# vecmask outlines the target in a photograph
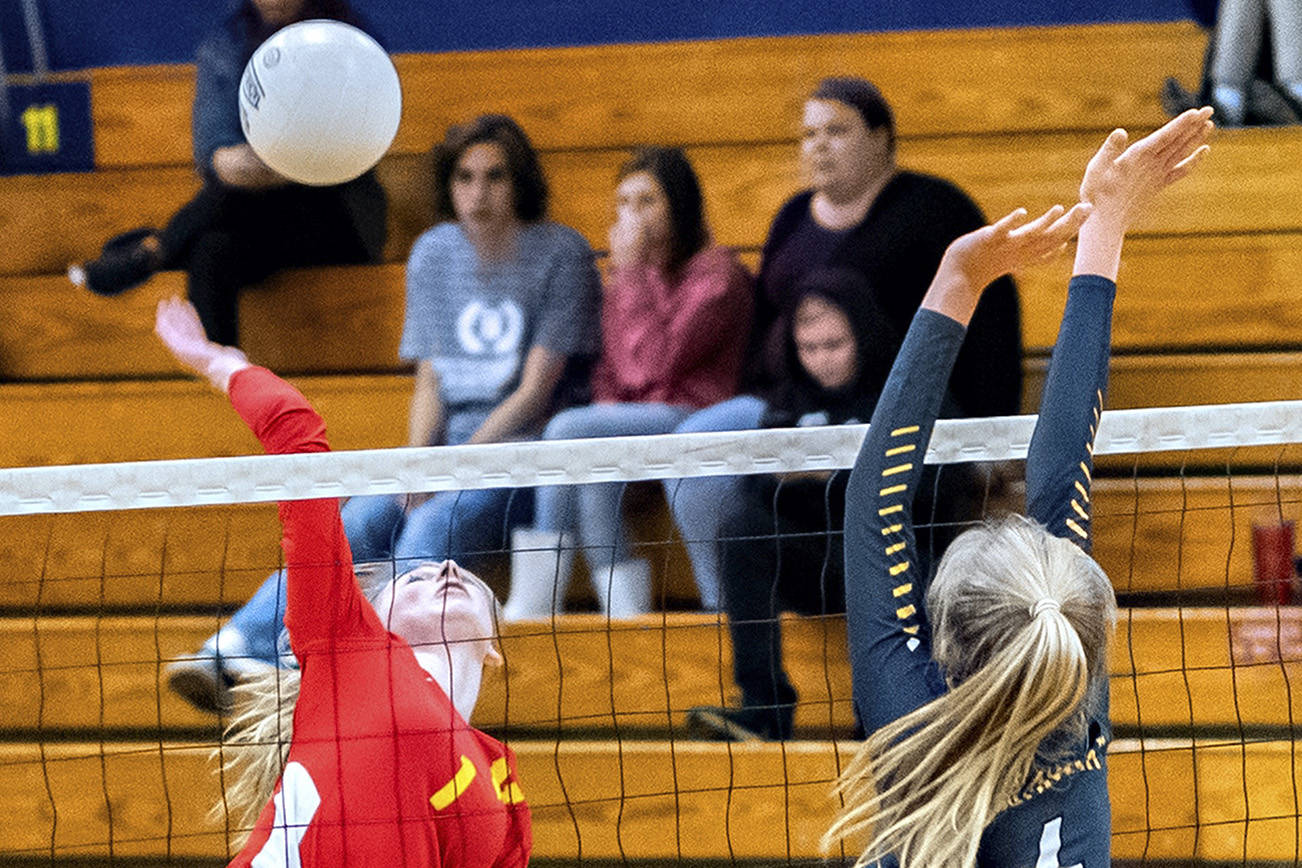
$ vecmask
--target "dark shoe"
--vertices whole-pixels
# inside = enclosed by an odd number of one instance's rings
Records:
[[[1253,125],[1266,126],[1284,126],[1302,123],[1302,104],[1295,100],[1282,88],[1276,86],[1272,83],[1258,79],[1253,81],[1249,89],[1248,110],[1248,122]]]
[[[270,665],[250,658],[217,655],[210,646],[206,645],[195,653],[178,657],[166,667],[168,687],[200,711],[220,715],[228,715],[233,709],[233,687],[264,670],[270,669]]]
[[[68,268],[68,275],[71,282],[101,296],[115,296],[139,285],[149,279],[159,268],[159,256],[141,245],[144,240],[157,234],[155,230],[148,226],[112,237],[104,244],[99,258]]]
[[[1185,89],[1177,79],[1168,77],[1165,81],[1160,93],[1160,101],[1164,111],[1171,117],[1175,117],[1189,109],[1198,107],[1198,99],[1196,94]]]
[[[200,650],[197,654],[182,657],[169,664],[166,669],[168,687],[198,710],[213,714],[228,714],[232,707],[231,688],[235,682],[226,672],[216,656]]]
[[[792,735],[794,712],[794,705],[779,705],[735,708],[707,706],[698,706],[688,710],[686,720],[689,733],[702,739],[724,741],[776,741],[790,739]]]

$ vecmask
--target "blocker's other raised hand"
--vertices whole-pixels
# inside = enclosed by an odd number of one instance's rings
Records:
[[[1207,141],[1214,127],[1211,120],[1212,108],[1206,107],[1184,112],[1153,133],[1131,144],[1124,129],[1114,130],[1088,163],[1080,188],[1081,200],[1094,206],[1096,219],[1112,221],[1124,229],[1160,191],[1191,173],[1208,150]]]
[[[1078,203],[1069,210],[1058,204],[1033,220],[1029,220],[1026,209],[1019,208],[992,224],[959,237],[948,248],[942,261],[941,270],[948,268],[962,273],[974,288],[982,289],[1001,276],[1053,257],[1062,251],[1089,215],[1091,208],[1088,204]]]

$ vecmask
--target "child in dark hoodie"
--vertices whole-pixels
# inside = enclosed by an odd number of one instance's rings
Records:
[[[845,612],[841,537],[848,471],[747,476],[737,502],[718,506],[729,511],[721,536],[722,609],[727,613],[733,648],[734,678],[742,694],[741,708],[697,707],[688,712],[689,726],[700,735],[733,740],[790,738],[796,694],[782,668],[779,614],[786,610],[814,616]],[[762,428],[781,428],[864,423],[870,419],[902,339],[861,274],[846,268],[815,270],[801,279],[792,294],[786,322],[784,374],[769,393]],[[915,510],[946,526],[969,510],[968,498],[956,496],[971,488],[967,477],[950,469],[946,473],[945,516],[934,515],[932,494],[939,483],[933,469]],[[919,548],[935,549],[944,542],[938,538]]]

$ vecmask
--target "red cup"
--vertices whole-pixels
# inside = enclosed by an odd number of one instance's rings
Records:
[[[1294,558],[1294,520],[1285,520],[1276,524],[1253,524],[1252,531],[1254,571],[1254,581],[1260,602],[1264,605],[1288,605],[1291,601],[1295,573]]]

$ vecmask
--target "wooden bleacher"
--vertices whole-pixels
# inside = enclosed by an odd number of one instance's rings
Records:
[[[198,180],[190,166],[153,165],[82,175],[4,179],[6,228],[20,241],[4,252],[0,274],[60,273],[69,261],[91,254],[113,232],[143,224],[159,225],[198,190]],[[1302,185],[1302,141],[1292,129],[1223,132],[1216,140],[1216,155],[1198,174],[1166,195],[1135,228],[1136,235],[1233,235],[1268,231],[1297,232],[1299,219],[1292,190]],[[899,139],[899,159],[904,166],[950,177],[968,190],[991,216],[1022,206],[1042,210],[1055,203],[1074,201],[1083,166],[1103,138],[1095,129],[1069,133],[1033,133]],[[777,207],[800,186],[794,145],[789,134],[774,143],[702,145],[686,149],[701,176],[714,235],[719,242],[744,249],[758,248]],[[579,230],[598,249],[604,248],[609,223],[611,190],[616,171],[629,152],[625,149],[542,153],[542,163],[554,195],[552,217]],[[417,233],[428,227],[429,169],[425,156],[398,154],[385,159],[381,173],[391,198],[389,261],[401,260]]]
[[[1114,125],[1142,131],[1163,122],[1156,92],[1164,76],[1200,66],[1204,39],[1191,24],[1134,25],[806,37],[398,57],[406,102],[398,141],[379,169],[392,203],[386,264],[288,272],[243,296],[243,343],[255,360],[290,374],[326,416],[336,449],[393,446],[403,442],[410,379],[396,357],[403,307],[401,259],[430,218],[428,148],[449,124],[489,110],[517,116],[542,152],[557,217],[604,248],[615,169],[636,143],[685,144],[701,175],[715,234],[753,265],[772,213],[799,184],[794,158],[799,106],[812,84],[828,73],[864,74],[879,84],[897,110],[901,164],[958,180],[991,214],[1071,200],[1085,159]],[[210,861],[226,853],[222,828],[203,819],[219,792],[206,758],[214,725],[160,687],[161,662],[192,649],[279,559],[274,508],[254,507],[0,519],[0,804],[2,857]],[[827,787],[852,744],[830,745],[851,727],[842,620],[790,619],[784,628],[789,665],[802,694],[800,736],[823,740],[730,748],[685,740],[680,725],[685,707],[731,699],[727,634],[716,617],[673,612],[608,626],[593,615],[511,627],[503,641],[509,668],[488,679],[475,721],[511,737],[534,812],[536,857],[591,860],[812,858],[831,813]],[[97,172],[0,180],[0,467],[256,452],[254,440],[205,387],[184,378],[151,335],[156,300],[183,291],[183,276],[169,272],[121,299],[101,300],[67,286],[62,270],[118,231],[163,220],[197,188],[188,141],[193,69],[174,66],[92,70]],[[1125,608],[1112,661],[1112,713],[1123,736],[1110,755],[1115,858],[1184,861],[1294,860],[1298,806],[1287,784],[1299,767],[1292,737],[1302,626],[1291,609]],[[1116,314],[1110,408],[1301,397],[1302,329],[1302,134],[1293,129],[1219,132],[1209,163],[1162,202],[1128,242]],[[1227,458],[1175,454],[1145,461],[1145,476],[1123,461],[1108,463],[1095,491],[1097,554],[1120,593],[1180,596],[1241,589],[1251,583],[1250,524],[1260,516],[1296,515],[1302,480],[1243,471],[1302,466],[1302,451],[1242,450]],[[1065,262],[1021,275],[1028,409],[1034,409],[1064,297]],[[665,595],[681,604],[693,591],[671,569]]]
[[[1302,247],[1296,234],[1266,233],[1248,236],[1215,236],[1195,242],[1180,236],[1140,236],[1127,244],[1114,323],[1114,349],[1120,358],[1163,352],[1247,351],[1297,347],[1302,328],[1302,306],[1291,305],[1293,282],[1302,271]],[[0,323],[0,369],[8,379],[41,380],[176,376],[182,373],[152,335],[152,313],[158,299],[185,292],[182,274],[164,272],[141,289],[115,299],[99,299],[69,285],[62,274],[43,276],[0,276],[0,305],[13,314]],[[279,275],[243,297],[244,343],[250,353],[277,370],[294,373],[395,372],[403,369],[396,355],[403,318],[404,276],[400,263],[386,265],[306,269]],[[1055,340],[1070,264],[1065,261],[1027,271],[1020,277],[1024,341],[1033,362],[1046,355]],[[351,330],[330,329],[327,324],[342,321],[355,325]],[[1113,392],[1110,406],[1131,406]],[[1171,397],[1178,402],[1185,384],[1176,384]],[[1276,383],[1276,390],[1298,389],[1293,383]],[[752,253],[745,258],[755,267],[758,257]]]
[[[0,612],[23,616],[29,612],[127,612],[140,605],[172,612],[216,612],[242,603],[280,561],[280,533],[273,505],[255,504],[166,511],[95,512],[31,517],[0,517],[0,562],[6,565],[5,581],[0,584]],[[1254,521],[1296,514],[1302,498],[1302,477],[1224,476],[1178,478],[1100,479],[1094,489],[1096,555],[1121,595],[1189,592],[1246,591],[1252,585],[1251,526]],[[667,557],[681,562],[682,552],[669,544],[669,529],[657,525],[645,544],[652,561],[662,570]],[[665,571],[664,596],[680,605],[691,602],[695,591],[682,568]],[[231,435],[250,436],[232,426]]]
[[[531,803],[535,858],[617,862],[654,859],[774,861],[819,858],[818,840],[837,806],[827,795],[832,778],[848,760],[853,744],[818,742],[736,746],[690,742],[575,741],[559,743],[514,742],[526,796]],[[33,745],[0,745],[0,810],[7,819],[12,851],[33,858],[107,856],[111,849],[115,859],[213,859],[225,853],[223,824],[205,820],[205,812],[221,795],[207,758],[210,746],[181,742],[141,744],[84,742],[49,744],[39,754]],[[1244,745],[1226,740],[1117,742],[1109,756],[1114,858],[1162,862],[1222,862],[1291,861],[1294,852],[1296,807],[1288,781],[1300,764],[1291,742],[1271,741]]]
[[[718,615],[669,612],[608,624],[601,615],[564,615],[555,621],[508,624],[501,639],[506,668],[489,671],[474,718],[475,725],[517,739],[555,736],[559,731],[643,737],[682,730],[685,711],[695,705],[722,704],[734,699],[726,622]],[[1113,723],[1122,736],[1188,735],[1242,728],[1279,735],[1302,723],[1302,692],[1288,689],[1302,673],[1302,616],[1293,610],[1185,608],[1181,611],[1135,608],[1121,610],[1111,665]],[[135,615],[96,617],[84,615],[0,619],[0,736],[41,732],[87,737],[100,728],[121,732],[155,729],[213,734],[218,720],[195,711],[166,689],[162,667],[198,646],[217,626],[216,616]],[[802,737],[845,737],[853,728],[844,618],[785,618],[784,659],[800,697],[795,724]],[[41,696],[37,715],[25,699]]]

